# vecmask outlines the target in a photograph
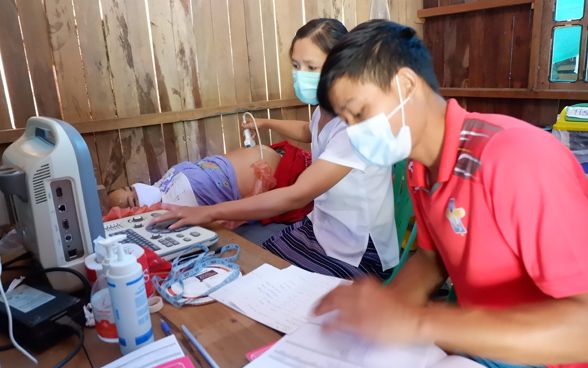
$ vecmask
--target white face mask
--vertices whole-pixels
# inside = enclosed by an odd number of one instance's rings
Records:
[[[353,147],[362,157],[366,161],[372,164],[380,166],[390,166],[409,157],[412,147],[412,143],[410,129],[405,120],[404,106],[411,98],[404,100],[401,91],[398,76],[395,79],[400,99],[400,104],[388,114],[381,113],[374,116],[357,124],[347,128],[347,133]],[[393,135],[389,122],[389,119],[396,114],[400,109],[402,116],[402,125],[397,135]]]

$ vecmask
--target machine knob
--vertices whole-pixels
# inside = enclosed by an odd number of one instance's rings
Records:
[[[159,234],[153,234],[151,237],[151,239],[157,239],[161,238],[161,235]]]
[[[132,222],[140,222],[144,220],[145,219],[141,216],[135,216],[132,218]]]
[[[134,228],[141,228],[144,226],[140,223],[136,223],[134,226]]]

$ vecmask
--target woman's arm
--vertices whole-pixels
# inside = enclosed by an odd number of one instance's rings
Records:
[[[210,206],[184,207],[169,205],[163,207],[171,211],[153,219],[154,223],[176,218],[177,222],[170,226],[170,230],[185,225],[196,225],[208,223],[219,220],[231,220],[240,221],[261,219],[273,216],[294,209],[302,207],[330,189],[348,174],[353,169],[319,159],[303,172],[293,185],[239,200],[225,202]]]

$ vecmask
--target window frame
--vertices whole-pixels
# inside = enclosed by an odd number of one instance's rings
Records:
[[[588,53],[588,0],[584,4],[584,15],[580,20],[564,21],[554,21],[556,0],[543,0],[544,2],[541,17],[541,23],[540,48],[537,72],[537,87],[540,89],[557,90],[586,90],[588,87],[588,82],[585,78],[588,72],[587,63]],[[579,58],[578,79],[572,82],[566,81],[550,81],[553,40],[553,31],[555,27],[578,25],[582,26],[580,43]]]

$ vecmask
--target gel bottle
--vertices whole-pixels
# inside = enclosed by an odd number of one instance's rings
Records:
[[[118,333],[120,350],[124,355],[154,341],[142,268],[134,256],[127,254],[119,242],[108,244],[111,248],[106,250],[112,255],[116,252],[117,257],[112,257],[106,276],[112,304],[116,328]]]

